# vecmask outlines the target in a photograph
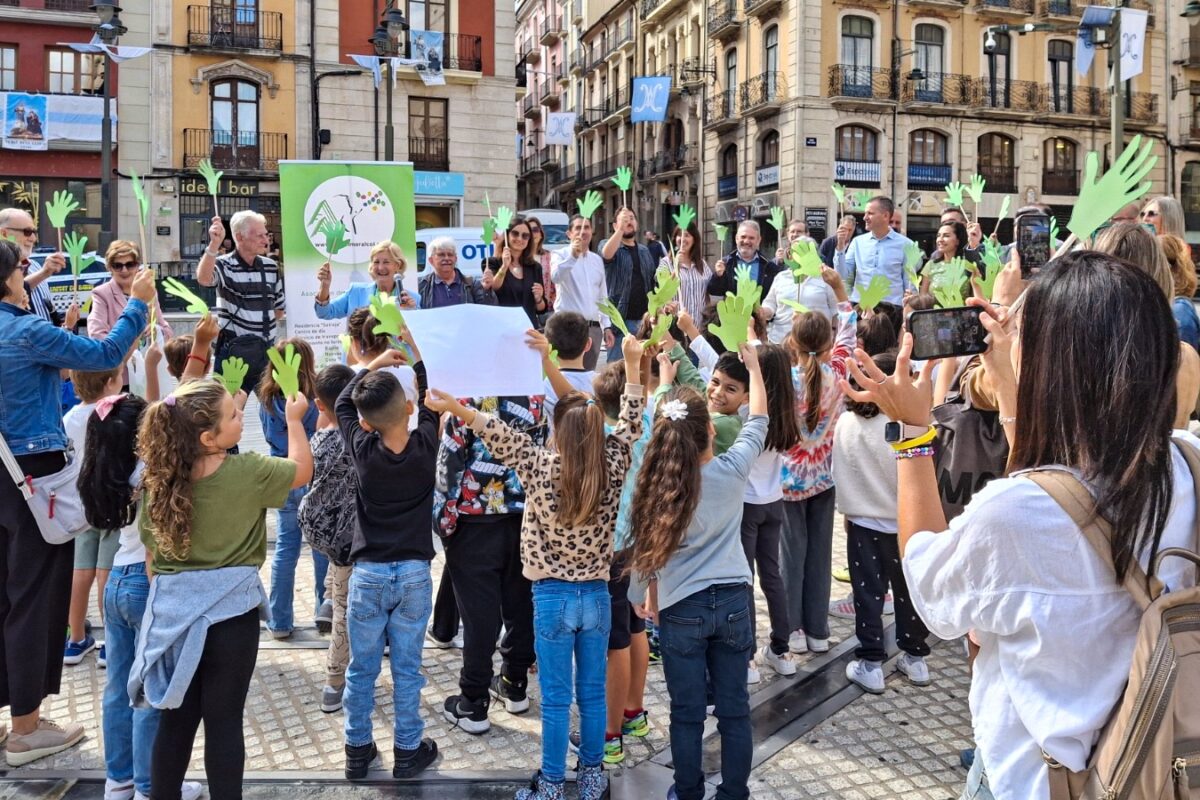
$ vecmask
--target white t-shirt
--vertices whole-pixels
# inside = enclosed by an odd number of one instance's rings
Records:
[[[139,506],[133,522],[120,530],[119,537],[119,548],[113,558],[113,566],[116,567],[145,562],[146,558],[146,551],[140,536],[138,521],[141,511],[140,499]],[[130,485],[136,488],[140,484],[145,464],[139,461],[130,479]]]
[[[1042,750],[1072,770],[1083,770],[1099,733],[1126,686],[1140,615],[1132,598],[1113,578],[1069,516],[1038,485],[1018,475],[988,483],[944,533],[919,532],[908,541],[903,564],[911,598],[930,631],[944,639],[957,638],[973,628],[982,649],[974,664],[970,703],[975,736],[995,797],[1048,800],[1050,790]],[[1173,449],[1174,496],[1160,546],[1195,548],[1195,498],[1192,478],[1182,454]],[[1195,569],[1182,559],[1166,559],[1159,576],[1169,588],[1195,586]]]
[[[63,424],[68,439],[74,447],[75,457],[82,459],[85,449],[87,423],[97,403],[82,403],[69,409],[63,416]]]
[[[414,405],[408,421],[408,431],[416,430],[420,408],[415,371],[410,366],[397,366],[395,367],[383,367],[376,371],[391,373],[397,378],[405,394],[406,400]],[[367,371],[367,366],[359,365],[353,368],[358,372]]]
[[[763,505],[783,499],[782,480],[783,457],[781,453],[771,450],[764,450],[756,458],[751,467],[747,480],[744,496],[744,503]]]

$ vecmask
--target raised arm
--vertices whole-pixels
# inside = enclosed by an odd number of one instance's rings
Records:
[[[424,404],[435,413],[451,413],[466,423],[473,432],[483,440],[496,460],[516,470],[523,481],[533,475],[538,460],[545,451],[534,443],[528,434],[514,429],[495,417],[465,406],[452,396],[435,388],[430,388]]]
[[[307,398],[301,393],[297,392],[295,396],[286,401],[285,412],[287,420],[287,458],[296,464],[296,473],[292,486],[293,490],[309,484],[313,473],[313,459],[308,437],[303,421],[309,406]]]
[[[216,259],[218,251],[225,234],[223,222],[219,216],[213,216],[209,230],[209,242],[197,266],[196,275],[197,282],[202,286],[210,287],[216,285],[217,280]]]

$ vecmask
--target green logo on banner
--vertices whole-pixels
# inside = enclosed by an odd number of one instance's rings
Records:
[[[328,226],[340,225],[344,227],[346,237],[352,246],[331,254],[331,261],[346,264],[355,264],[355,248],[359,246],[372,246],[378,242],[394,238],[396,216],[383,189],[369,179],[356,175],[331,178],[318,185],[309,196],[304,209],[305,232],[312,246],[320,252],[328,252],[325,231]]]

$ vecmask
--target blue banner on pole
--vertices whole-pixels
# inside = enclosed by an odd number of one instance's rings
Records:
[[[671,83],[671,77],[635,77],[633,81],[633,92],[631,121],[635,123],[642,122],[661,122],[666,119]]]

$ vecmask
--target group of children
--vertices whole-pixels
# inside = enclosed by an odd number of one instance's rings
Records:
[[[700,745],[708,705],[720,722],[723,753],[721,797],[747,798],[752,748],[747,685],[758,681],[760,663],[783,675],[796,674],[792,653],[827,651],[834,499],[846,516],[850,573],[860,646],[849,676],[869,691],[883,691],[882,613],[889,584],[899,614],[901,669],[914,684],[928,683],[926,633],[908,606],[896,550],[896,477],[878,409],[852,404],[847,420],[839,388],[860,326],[836,271],[822,275],[839,299],[837,320],[816,312],[797,313],[784,344],[769,344],[757,318],[749,342],[728,353],[682,309],[664,342],[649,344],[653,319],[621,342],[622,357],[595,374],[582,366],[590,341],[587,319],[571,311],[552,315],[542,335],[530,330],[528,345],[540,351],[547,384],[544,397],[455,399],[428,385],[418,346],[405,331],[401,348],[377,334],[368,308],[349,317],[347,363],[315,369],[312,350],[300,339],[284,341],[300,356],[299,392],[289,398],[268,371],[257,390],[272,456],[237,452],[246,395],[208,378],[216,322],[203,318],[194,334],[148,349],[146,361],[164,359],[179,388],[163,396],[151,380],[145,400],[120,391],[121,373],[74,376],[84,404],[71,413],[86,422],[82,492],[96,530],[121,532],[104,600],[109,685],[105,698],[106,797],[192,797],[199,787],[183,782],[198,724],[206,724],[205,766],[213,798],[239,796],[243,766],[242,713],[258,649],[259,622],[273,606],[257,576],[266,556],[266,508],[294,508],[297,527],[328,567],[323,582],[333,615],[321,709],[345,712],[346,777],[362,779],[378,754],[370,721],[386,644],[394,693],[393,776],[411,778],[438,759],[421,717],[422,650],[433,606],[434,532],[452,549],[457,526],[445,518],[472,505],[519,514],[519,569],[528,589],[529,621],[518,620],[519,599],[503,598],[506,629],[531,624],[542,715],[542,764],[520,800],[562,798],[569,750],[577,752],[579,797],[596,800],[609,794],[604,767],[623,760],[622,737],[649,733],[643,698],[649,655],[646,620],[656,623],[671,706],[670,738],[675,770],[674,798],[697,800],[705,794]],[[514,714],[529,708],[524,682],[529,663],[488,678],[497,629],[481,625],[463,603],[466,648],[490,635],[484,686]],[[486,732],[487,702],[469,696],[464,662],[464,695],[448,698],[443,716],[470,733]],[[446,450],[466,447],[487,452],[493,479],[484,487],[471,469],[447,469]],[[770,639],[757,649],[754,575],[766,598]],[[570,703],[579,709],[579,731],[570,731]]]

